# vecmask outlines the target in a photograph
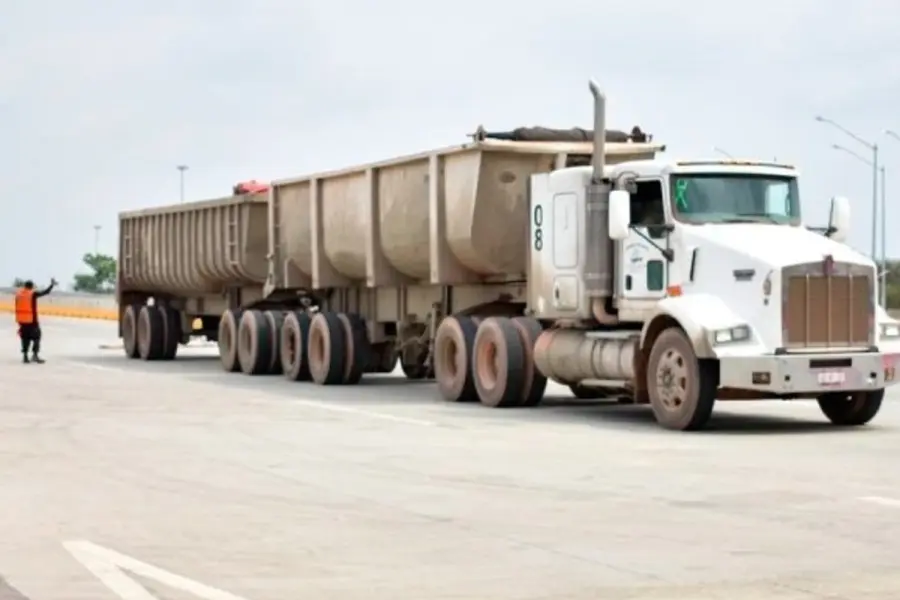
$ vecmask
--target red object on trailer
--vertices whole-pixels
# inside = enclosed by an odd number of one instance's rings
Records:
[[[240,182],[233,187],[233,192],[235,195],[254,194],[268,192],[270,186],[266,183],[259,182],[255,180],[250,180],[248,181]]]

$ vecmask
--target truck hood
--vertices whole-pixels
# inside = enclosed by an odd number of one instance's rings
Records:
[[[743,255],[752,257],[773,267],[779,268],[795,264],[821,261],[826,255],[831,255],[836,262],[869,265],[873,264],[869,258],[846,245],[827,238],[823,235],[798,226],[775,225],[752,223],[742,224],[710,224],[689,226],[689,236],[700,242],[705,242],[712,247],[726,248]]]

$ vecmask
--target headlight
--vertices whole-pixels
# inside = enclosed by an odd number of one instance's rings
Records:
[[[746,324],[734,327],[715,331],[714,336],[714,343],[718,345],[744,341],[750,339],[750,328]]]
[[[885,324],[880,324],[880,338],[900,338],[900,324],[894,323],[889,323]]]

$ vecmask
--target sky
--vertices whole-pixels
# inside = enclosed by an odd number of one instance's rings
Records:
[[[820,114],[878,145],[887,170],[888,256],[900,256],[900,240],[891,227],[900,223],[900,142],[883,134],[900,126],[900,5],[878,0],[761,0],[742,4],[706,0],[601,2],[594,0],[456,0],[449,2],[334,0],[322,1],[146,0],[0,0],[0,176],[7,187],[0,224],[0,285],[18,276],[69,283],[85,252],[117,253],[117,213],[179,201],[179,164],[189,165],[184,184],[188,200],[225,196],[237,180],[285,178],[462,142],[480,123],[493,130],[536,124],[555,127],[592,126],[587,78],[595,78],[607,92],[610,128],[628,129],[637,124],[668,145],[668,157],[709,158],[715,146],[737,156],[787,161],[800,169],[804,214],[811,225],[825,223],[830,196],[846,195],[853,203],[851,244],[866,251],[871,247],[872,168],[831,146],[837,142],[869,159],[872,151],[814,118]]]

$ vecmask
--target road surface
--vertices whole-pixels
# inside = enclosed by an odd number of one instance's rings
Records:
[[[189,350],[173,364],[126,361],[120,350],[100,348],[115,341],[115,324],[45,319],[45,365],[20,365],[12,326],[0,325],[8,350],[0,361],[0,593],[1,600],[173,600],[400,599],[573,599],[883,599],[900,597],[900,394],[894,394],[871,427],[849,431],[829,427],[813,403],[720,403],[710,432],[678,434],[657,429],[647,408],[604,404],[574,405],[560,387],[548,405],[535,410],[498,410],[441,403],[433,385],[382,376],[354,388],[319,388],[278,378],[224,374],[209,347]]]

